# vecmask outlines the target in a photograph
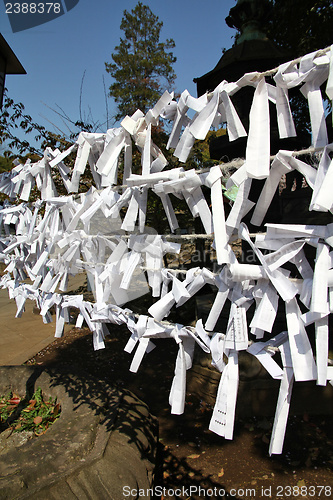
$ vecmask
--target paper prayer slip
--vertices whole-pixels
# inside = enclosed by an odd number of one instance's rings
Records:
[[[0,190],[12,199],[19,198],[23,203],[13,205],[7,200],[0,211],[0,256],[6,267],[0,282],[17,304],[16,317],[21,317],[27,299],[36,301],[44,322],[52,322],[51,308],[55,308],[55,336],[61,338],[72,307],[78,310],[76,326],[82,327],[84,320],[92,332],[93,348],[104,349],[107,324],[126,324],[131,334],[125,350],[133,355],[130,370],[136,373],[146,355],[155,347],[154,338],[168,338],[177,343],[178,351],[169,399],[172,413],[179,414],[184,411],[186,391],[186,372],[191,368],[194,350],[199,348],[211,355],[213,366],[222,373],[210,426],[211,431],[232,440],[238,385],[238,352],[242,350],[257,358],[272,378],[281,381],[269,453],[281,453],[294,381],[316,380],[317,385],[324,386],[333,381],[332,367],[328,363],[329,318],[333,308],[333,225],[267,224],[265,233],[252,237],[242,219],[253,209],[251,224],[261,225],[283,175],[294,170],[300,172],[313,192],[309,211],[332,212],[332,145],[328,143],[322,96],[319,89],[327,80],[326,93],[332,99],[332,48],[324,53],[315,52],[280,66],[274,78],[276,87],[266,83],[264,76],[258,73],[246,74],[236,82],[221,82],[212,92],[195,99],[185,90],[177,101],[172,93],[165,92],[153,108],[145,114],[138,110],[130,117],[125,117],[120,126],[100,134],[81,132],[76,142],[64,152],[47,148],[42,158],[34,163],[28,159],[23,166],[17,160],[12,171],[0,175]],[[210,128],[226,123],[229,141],[247,135],[232,102],[232,96],[247,84],[255,88],[249,119],[250,125],[244,162],[227,181],[227,189],[237,185],[237,195],[226,221],[222,188],[224,166],[213,166],[205,171],[187,170],[181,166],[170,169],[162,152],[152,141],[152,128],[165,118],[173,122],[167,146],[181,162],[185,162],[195,141],[205,139]],[[159,197],[172,233],[180,228],[172,202],[173,195],[184,200],[192,217],[200,217],[206,234],[213,235],[218,267],[217,273],[205,268],[191,268],[178,275],[176,269],[164,269],[163,257],[168,253],[178,254],[182,245],[168,241],[161,235],[146,233],[147,198],[149,188]],[[307,164],[290,151],[279,151],[271,162],[268,100],[276,105],[280,138],[296,136],[288,90],[297,86],[308,101],[311,123],[313,145],[321,151],[317,166]],[[199,317],[194,327],[165,321],[172,308],[179,308],[208,284],[215,289],[215,298],[205,324]],[[94,292],[95,302],[85,301],[82,295],[66,295],[68,277],[86,271]],[[125,306],[134,292],[135,284],[157,298],[147,313],[137,316]],[[238,234],[251,248],[259,264],[246,264],[238,261],[232,249],[232,241]],[[284,304],[288,331],[273,335],[279,302]],[[88,166],[95,184],[87,192],[77,195],[81,178]],[[253,179],[266,179],[257,202],[248,200]],[[225,332],[215,331],[228,301],[231,305]],[[132,174],[132,155],[135,147],[141,155],[141,172]],[[52,176],[54,170],[59,175],[68,195],[58,196]],[[308,246],[316,248],[316,260],[313,268],[305,255]],[[35,185],[42,198],[33,205],[27,203]],[[310,343],[306,327],[314,323],[315,341]],[[277,349],[281,352],[282,366],[272,358]],[[73,169],[66,164],[70,154],[76,154]],[[287,265],[299,273],[299,279],[292,278]],[[123,174],[119,168],[123,154]],[[122,187],[116,186],[122,174]],[[95,232],[96,220],[102,223]],[[254,313],[249,317],[250,305]]]

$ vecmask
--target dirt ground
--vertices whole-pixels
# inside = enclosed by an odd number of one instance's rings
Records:
[[[159,440],[158,463],[156,472],[155,497],[167,500],[174,498],[186,499],[209,498],[216,499],[233,498],[238,499],[269,498],[273,499],[290,498],[321,499],[332,498],[333,482],[333,429],[331,416],[314,417],[304,414],[302,418],[290,416],[282,455],[268,456],[268,449],[273,419],[255,418],[245,421],[236,421],[234,441],[228,441],[208,431],[212,408],[205,402],[188,393],[185,413],[180,416],[170,415],[168,396],[172,380],[177,348],[170,340],[157,339],[157,348],[145,357],[137,374],[128,372],[132,356],[122,351],[129,335],[125,326],[111,326],[105,349],[98,351],[93,351],[91,334],[87,328],[74,328],[62,338],[58,339],[27,362],[28,364],[49,365],[74,365],[99,378],[121,387],[128,388],[149,405],[151,411],[159,420]]]

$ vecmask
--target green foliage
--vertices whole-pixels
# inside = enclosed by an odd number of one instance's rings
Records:
[[[154,15],[149,7],[139,2],[131,12],[124,10],[123,16],[120,27],[124,34],[114,52],[111,56],[113,63],[105,63],[106,70],[114,80],[109,89],[111,94],[118,106],[118,111],[115,117],[116,122],[127,115],[131,115],[138,109],[145,112],[156,103],[165,88],[171,89],[176,77],[173,68],[176,59],[170,49],[175,48],[175,43],[172,39],[168,39],[164,42],[160,42],[160,34],[163,23]]]
[[[6,172],[10,171],[13,167],[12,159],[7,156],[8,157],[2,156],[0,156],[0,173]]]
[[[35,392],[30,400],[22,399],[17,395],[11,392],[0,397],[0,420],[1,426],[10,428],[14,431],[31,431],[38,435],[45,433],[48,428],[60,415],[60,404],[56,402],[56,399],[49,398],[49,400],[45,401],[40,386]]]
[[[5,153],[6,158],[11,156],[13,150],[17,151],[19,155],[23,156],[29,154],[42,156],[45,148],[49,147],[62,149],[67,147],[70,143],[63,135],[55,134],[45,129],[46,128],[33,121],[32,117],[25,113],[25,106],[21,103],[15,103],[8,95],[5,91],[2,113],[0,117],[0,144],[5,144],[8,149]],[[22,135],[18,132],[23,131],[26,136],[32,134],[36,142],[40,144],[40,148],[32,146],[27,139],[22,139],[17,135]]]
[[[289,55],[289,59],[293,59],[314,51],[326,48],[332,44],[333,4],[331,0],[292,0],[272,0],[273,7],[271,15],[265,28],[268,37],[279,47]],[[294,97],[291,92],[290,102],[294,117],[296,128],[299,132],[310,132],[310,120],[307,101],[303,96],[298,93]],[[322,93],[323,99],[327,101],[327,97],[324,91]]]
[[[81,120],[75,121],[71,120],[67,115],[58,114],[74,127],[68,137],[62,132],[57,134],[48,130],[43,126],[34,121],[30,115],[25,113],[25,107],[23,103],[16,103],[8,95],[7,91],[5,91],[2,112],[0,116],[0,145],[6,145],[7,149],[3,155],[7,158],[13,157],[13,150],[17,153],[14,157],[18,156],[25,161],[29,156],[34,162],[42,157],[47,147],[63,150],[69,147],[76,138],[80,131],[93,132],[97,124],[87,123]],[[31,145],[30,136],[33,137],[36,147]],[[22,131],[25,137],[22,140]]]
[[[75,122],[69,119],[68,115],[60,115],[78,130],[71,133],[68,137],[62,133],[56,134],[48,130],[44,127],[33,121],[32,117],[25,113],[25,106],[21,103],[15,103],[8,95],[6,90],[4,97],[3,111],[0,117],[0,145],[5,145],[6,149],[3,156],[0,156],[0,173],[10,171],[13,167],[13,160],[18,159],[23,165],[28,159],[32,163],[36,163],[43,157],[45,149],[49,147],[53,150],[57,148],[62,151],[71,146],[76,139],[80,131],[84,131],[91,132],[95,130],[96,123],[91,124],[80,120]],[[67,193],[60,175],[56,166],[52,171],[53,180],[59,195],[66,195]],[[81,178],[81,186],[82,190],[87,190],[91,187],[92,181],[92,177],[90,169],[86,169],[85,175]],[[75,151],[67,157],[66,162],[67,166],[71,169],[73,168],[75,159]],[[36,200],[39,196],[39,192],[35,186],[31,194],[31,200]],[[30,139],[29,134],[32,136],[37,146],[32,146],[28,139]],[[8,197],[0,192],[0,202]],[[22,131],[28,137],[22,139]]]
[[[216,131],[210,130],[207,135],[205,140],[196,140],[193,146],[185,166],[186,169],[192,168],[196,169],[209,168],[220,163],[219,161],[210,158],[209,147],[210,142],[216,138],[226,134],[226,128],[222,128]]]
[[[316,50],[323,49],[332,44],[333,5],[331,0],[292,0],[272,0],[273,7],[271,16],[266,27],[266,33],[278,46],[285,50],[290,51],[292,59]]]
[[[284,55],[285,62],[300,57],[317,50],[324,49],[332,44],[333,4],[331,0],[266,0],[262,2],[258,0],[253,0],[252,7],[256,6],[255,14],[252,10],[252,15],[259,20],[260,28],[281,50]],[[299,92],[291,91],[289,95],[291,108],[293,113],[295,123],[298,134],[310,132],[310,120],[307,101]],[[250,5],[248,0],[243,5],[245,13]],[[328,106],[326,93],[322,92],[323,98]],[[239,39],[240,33],[236,33],[235,40]],[[238,14],[241,21],[242,16]],[[243,4],[239,3],[239,8]]]

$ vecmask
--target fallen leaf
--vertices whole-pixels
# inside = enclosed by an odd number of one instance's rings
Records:
[[[224,468],[221,468],[221,470],[218,474],[218,477],[220,477],[224,476]]]
[[[191,455],[190,455],[186,458],[195,459],[196,459],[200,457],[200,454],[193,454]]]
[[[306,485],[305,480],[301,480],[297,482],[297,485],[299,488],[307,486]]]
[[[52,412],[54,415],[55,416],[57,416],[60,410],[60,405],[58,402],[54,408]]]
[[[34,424],[39,425],[43,420],[41,416],[36,416],[34,419]]]
[[[18,397],[13,397],[9,400],[9,404],[14,405],[16,405],[20,403],[21,399],[17,396]]]

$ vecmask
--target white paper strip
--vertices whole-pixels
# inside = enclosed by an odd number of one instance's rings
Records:
[[[311,346],[305,329],[302,321],[301,320],[301,313],[299,307],[295,298],[285,303],[289,339],[293,370],[296,381],[316,380],[317,376],[317,369],[314,360]]]
[[[218,389],[217,397],[209,427],[209,429],[215,433],[228,439],[233,439],[234,418],[238,387],[238,351],[229,351],[228,363],[222,373]]]
[[[280,346],[283,365],[284,368],[282,381],[281,381],[279,394],[273,427],[269,449],[269,454],[282,454],[283,444],[286,428],[290,405],[292,389],[293,388],[294,378],[291,362],[291,356],[288,341]]]
[[[246,170],[249,177],[259,179],[268,178],[270,165],[270,129],[269,114],[268,95],[266,83],[264,78],[261,78],[257,85],[254,96],[250,112],[250,125],[246,150]]]

